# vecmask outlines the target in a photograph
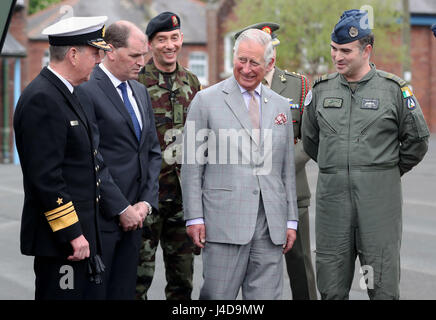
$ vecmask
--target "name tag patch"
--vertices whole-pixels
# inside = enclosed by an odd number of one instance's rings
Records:
[[[366,109],[377,110],[379,107],[379,100],[377,99],[363,99],[362,102],[361,109]]]
[[[323,103],[323,107],[328,108],[340,108],[342,107],[343,99],[341,98],[325,98]]]
[[[80,123],[76,120],[72,120],[74,121],[70,121],[70,125],[73,126],[78,126],[79,124]]]

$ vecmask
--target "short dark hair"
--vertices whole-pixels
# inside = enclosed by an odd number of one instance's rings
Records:
[[[361,52],[362,51],[366,48],[367,45],[371,45],[372,47],[374,46],[374,42],[375,38],[373,33],[370,34],[358,40],[359,42]]]
[[[56,62],[60,62],[64,60],[67,53],[72,47],[76,48],[79,52],[83,50],[85,46],[81,45],[77,46],[56,46],[50,45],[49,47],[49,51],[50,61]]]
[[[130,33],[130,28],[123,24],[119,23],[112,23],[106,30],[105,34],[104,39],[108,44],[112,44],[115,48],[126,47],[128,47],[127,41],[129,37]]]

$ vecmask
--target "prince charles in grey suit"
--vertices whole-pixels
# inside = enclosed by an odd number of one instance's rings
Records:
[[[270,36],[261,30],[249,29],[240,35],[235,43],[233,76],[196,94],[190,106],[184,131],[184,155],[182,169],[182,189],[185,219],[187,224],[187,231],[196,245],[202,248],[204,282],[200,292],[200,299],[236,299],[241,287],[243,299],[280,299],[282,294],[283,276],[283,253],[290,250],[295,240],[298,216],[296,199],[292,118],[288,101],[260,83],[273,62],[273,50]]]

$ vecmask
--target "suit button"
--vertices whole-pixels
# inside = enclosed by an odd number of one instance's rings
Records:
[[[94,156],[96,156],[98,152],[97,151],[95,148],[94,152]]]
[[[256,195],[260,192],[258,190],[254,190],[253,193],[255,195]]]
[[[97,180],[96,186],[99,187],[100,184]]]
[[[96,200],[97,204],[99,202],[99,198],[97,196]]]

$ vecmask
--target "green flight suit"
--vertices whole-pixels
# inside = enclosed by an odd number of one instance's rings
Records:
[[[196,93],[202,88],[196,76],[178,63],[175,72],[168,74],[159,71],[151,58],[139,75],[139,81],[146,86],[149,93],[154,113],[156,128],[161,148],[163,159],[159,179],[159,213],[148,216],[145,222],[142,245],[140,251],[136,292],[136,299],[147,299],[147,292],[152,283],[155,267],[155,254],[160,240],[163,254],[167,284],[165,291],[167,300],[190,300],[192,291],[194,254],[199,252],[186,232],[185,222],[183,218],[181,189],[180,184],[180,163],[176,162],[179,150],[181,134],[186,118],[188,107]]]
[[[310,203],[310,191],[306,174],[305,165],[310,158],[304,151],[301,139],[301,124],[303,109],[303,103],[308,90],[308,86],[307,79],[300,74],[287,72],[275,67],[271,83],[271,89],[289,100],[289,104],[292,113],[295,142],[296,142],[294,152],[295,160],[297,199],[299,215],[299,220],[297,232],[297,238],[292,249],[285,256],[287,270],[290,280],[290,284],[292,292],[292,296],[294,300],[316,300],[317,298],[315,279],[312,263],[310,245],[309,220],[308,207]]]
[[[321,77],[315,83],[305,102],[304,123],[302,136],[305,151],[318,163],[319,169],[316,200],[316,263],[317,285],[323,299],[348,299],[354,273],[355,260],[358,255],[364,274],[370,299],[399,299],[400,263],[400,252],[402,228],[402,206],[401,175],[409,171],[422,160],[428,148],[429,131],[418,102],[403,80],[392,74],[377,70],[371,63],[371,70],[358,82],[350,85],[344,77],[337,73]]]

